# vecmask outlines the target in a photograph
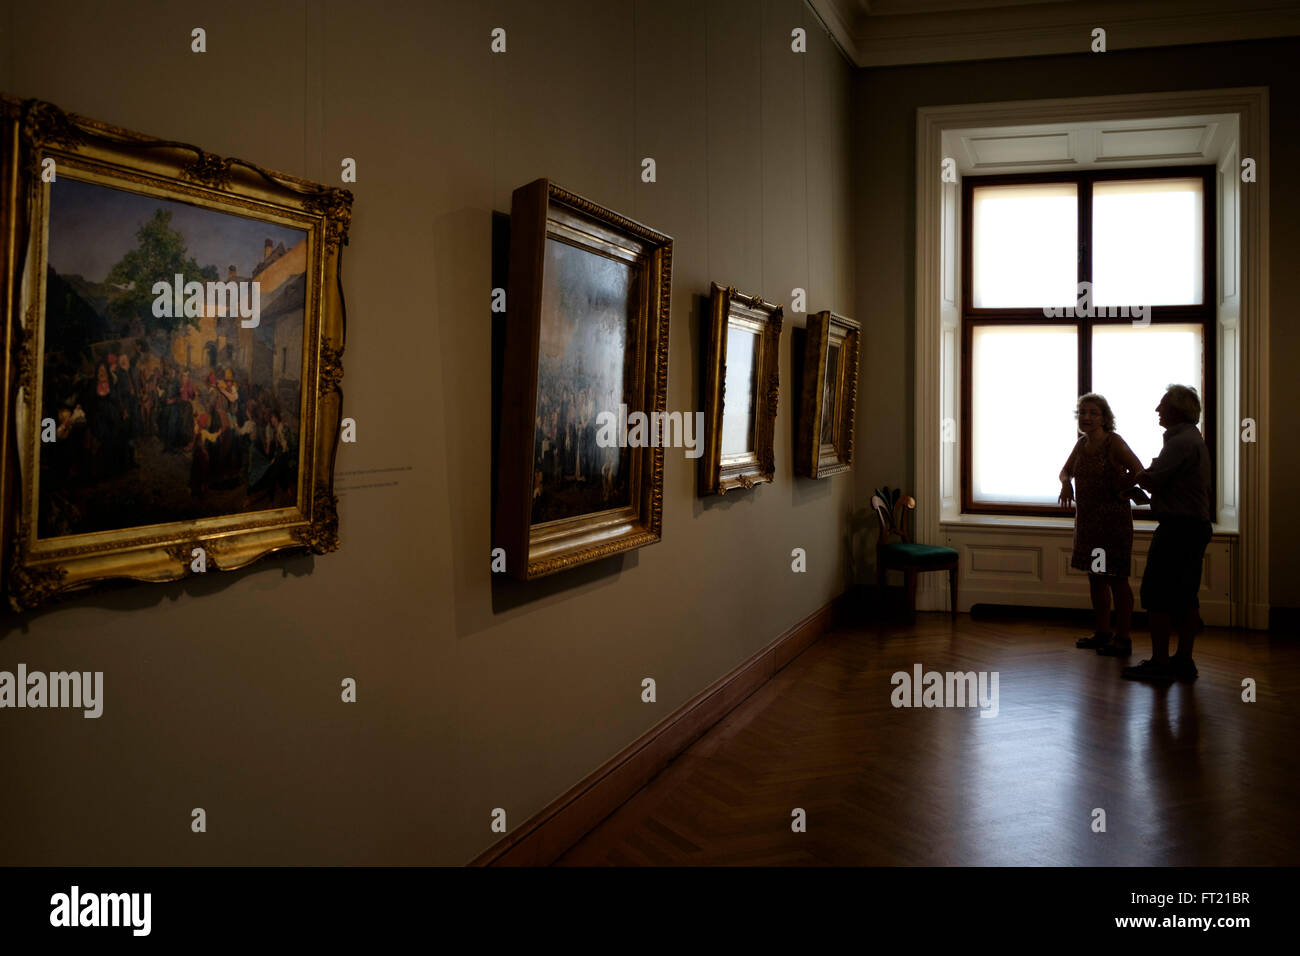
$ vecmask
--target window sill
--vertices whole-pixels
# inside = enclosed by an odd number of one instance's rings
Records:
[[[1024,530],[1073,531],[1075,519],[1063,517],[996,515],[984,514],[954,514],[942,516],[940,520],[940,530],[987,528],[1001,530]],[[1152,533],[1159,523],[1152,519],[1134,517],[1134,528],[1137,533]],[[1212,526],[1215,537],[1239,535],[1237,529],[1216,523]]]

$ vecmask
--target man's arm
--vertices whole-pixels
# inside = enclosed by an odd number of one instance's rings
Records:
[[[1167,444],[1147,469],[1140,472],[1135,476],[1135,482],[1149,491],[1157,490],[1167,484],[1172,477],[1183,469],[1189,459],[1191,449],[1185,442],[1176,441]]]

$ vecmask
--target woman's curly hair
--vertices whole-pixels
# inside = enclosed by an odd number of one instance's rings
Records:
[[[1097,405],[1102,415],[1102,427],[1105,432],[1109,433],[1114,431],[1115,423],[1115,417],[1109,403],[1102,395],[1090,392],[1079,397],[1076,405],[1075,418],[1078,419],[1080,409],[1084,403],[1091,403]]]

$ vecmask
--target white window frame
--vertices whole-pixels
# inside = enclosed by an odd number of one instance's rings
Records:
[[[1071,580],[1059,561],[1072,529],[1071,519],[960,515],[959,446],[953,438],[959,416],[959,183],[943,182],[944,161],[953,147],[949,132],[1068,123],[1101,123],[1210,115],[1235,119],[1218,161],[1218,301],[1216,325],[1219,385],[1218,520],[1207,560],[1219,600],[1206,621],[1262,629],[1268,623],[1268,451],[1270,435],[1268,401],[1268,100],[1266,87],[921,108],[917,117],[917,174],[915,470],[917,540],[956,546],[963,555],[960,611],[983,599],[1006,603],[1087,605],[1086,578]],[[922,575],[917,598],[919,609],[947,608],[946,582]],[[1138,521],[1134,559],[1139,563],[1153,524]],[[1256,160],[1256,182],[1242,185],[1239,173],[1242,156]],[[1256,442],[1242,445],[1240,422],[1246,417],[1255,420]],[[972,567],[974,553],[986,570]],[[988,584],[1000,577],[1009,584]]]

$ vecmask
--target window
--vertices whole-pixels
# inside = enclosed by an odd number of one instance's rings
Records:
[[[1070,515],[1057,504],[1059,470],[1077,439],[1074,411],[1078,395],[1094,391],[1106,396],[1116,417],[1116,428],[1144,464],[1159,453],[1163,437],[1154,409],[1168,383],[1196,386],[1203,402],[1202,432],[1214,450],[1213,166],[964,178],[962,188],[962,508],[964,512]]]

